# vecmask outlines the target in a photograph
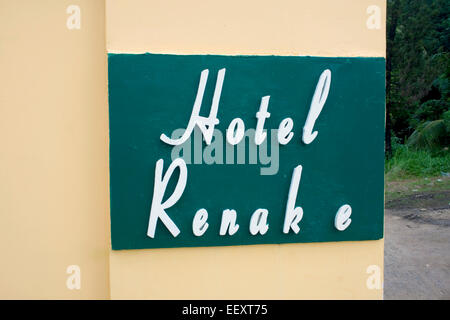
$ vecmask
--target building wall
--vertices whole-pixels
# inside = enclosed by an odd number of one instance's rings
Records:
[[[110,0],[97,0],[0,0],[0,204],[0,299],[36,299],[207,298],[259,299],[343,298],[382,299],[382,289],[369,289],[366,284],[368,277],[367,268],[373,264],[383,270],[383,241],[269,245],[117,251],[110,251],[109,213],[107,71],[106,52],[254,54],[385,57],[385,0],[256,1]],[[78,5],[81,10],[81,29],[69,30],[66,26],[68,5]],[[369,16],[366,10],[371,4],[381,7],[381,29],[368,29],[365,24]],[[72,265],[80,266],[82,288],[70,290],[67,286],[67,268]]]
[[[109,298],[109,256],[108,127],[107,103],[104,2],[88,0],[0,0],[0,242],[0,299],[48,299]],[[69,15],[66,10],[72,3],[81,7],[81,29],[68,30],[66,24]],[[68,277],[67,268],[72,265],[80,266],[81,289],[69,290],[66,284]]]
[[[331,0],[309,1],[288,0],[270,1],[246,1],[232,0],[226,1],[174,0],[170,1],[118,0],[106,0],[107,52],[142,53],[215,54],[346,56],[385,57],[385,1],[350,0],[338,1]],[[110,262],[111,297],[115,299],[137,298],[164,299],[172,298],[179,299],[333,299],[382,299],[382,289],[371,289],[366,284],[368,278],[367,267],[374,265],[383,270],[383,240],[373,241],[329,243],[259,245],[245,246],[111,251]],[[380,29],[368,29],[366,23],[368,18],[367,7],[377,5],[381,10]]]

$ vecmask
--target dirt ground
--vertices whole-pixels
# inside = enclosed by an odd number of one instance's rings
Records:
[[[441,190],[436,192],[416,192],[412,194],[391,199],[387,199],[385,215],[385,258],[384,281],[384,299],[450,299],[450,191]]]

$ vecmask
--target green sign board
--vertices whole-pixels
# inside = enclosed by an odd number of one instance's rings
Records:
[[[127,249],[242,245],[338,241],[376,240],[383,237],[384,185],[385,62],[384,58],[342,58],[274,56],[167,55],[161,54],[109,54],[110,185],[112,249]]]

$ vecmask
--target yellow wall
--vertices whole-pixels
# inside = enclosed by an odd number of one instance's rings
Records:
[[[368,56],[385,57],[385,26],[386,0],[229,0],[225,1],[191,0],[106,0],[107,36],[107,48],[109,52],[140,52],[194,54],[208,53],[213,54],[265,54],[329,56]],[[377,30],[369,30],[366,26],[368,15],[365,10],[373,4],[381,8],[381,28]]]
[[[106,0],[106,37],[105,34],[105,5],[103,0],[0,0],[0,269],[0,299],[31,298],[49,299],[94,298],[272,298],[276,299],[311,298],[382,298],[382,290],[369,290],[366,285],[368,265],[383,266],[383,241],[270,245],[118,251],[110,251],[109,217],[108,132],[105,38],[109,52],[143,52],[304,55],[335,56],[385,56],[385,0],[307,0],[188,1],[180,0]],[[381,30],[366,29],[366,7],[375,4],[382,8]],[[81,30],[68,30],[66,7],[72,3],[81,7]],[[81,290],[69,290],[66,285],[68,265],[78,265],[81,269]]]
[[[134,52],[170,53],[311,55],[324,56],[362,56],[385,57],[385,0],[310,0],[306,1],[296,0],[230,0],[226,1],[176,0],[106,0],[107,48],[109,52]],[[383,240],[378,241],[271,245],[114,251],[110,255],[110,273],[111,297],[115,299],[141,298],[160,299],[168,298],[183,299],[195,298],[204,299],[332,299],[378,299],[382,298],[382,289],[370,289],[365,285],[369,275],[365,272],[371,264],[383,268]],[[367,14],[366,10],[370,5],[378,5],[382,11],[380,29],[370,30],[366,27]]]
[[[0,299],[46,299],[109,298],[109,270],[108,265],[109,241],[108,146],[104,2],[97,0],[0,0],[0,235]],[[66,9],[71,3],[81,6],[81,30],[69,30],[66,26],[67,14]],[[69,290],[66,285],[68,265],[79,265],[81,272],[81,290]]]

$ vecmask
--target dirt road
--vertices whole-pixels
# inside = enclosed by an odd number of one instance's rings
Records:
[[[425,195],[426,201],[403,201],[402,204],[390,203],[390,209],[385,210],[385,258],[384,281],[384,299],[450,299],[450,195],[444,193],[444,197],[438,197],[439,201],[432,201]],[[408,204],[414,208],[408,207]]]

